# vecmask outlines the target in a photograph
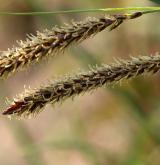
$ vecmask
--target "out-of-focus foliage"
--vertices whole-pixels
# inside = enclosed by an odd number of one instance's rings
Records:
[[[160,4],[160,0],[151,0],[151,1],[156,3],[159,4]]]

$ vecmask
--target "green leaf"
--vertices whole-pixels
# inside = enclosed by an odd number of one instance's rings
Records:
[[[155,3],[160,4],[160,0],[149,0]]]
[[[19,16],[26,15],[41,15],[58,14],[65,14],[76,13],[93,12],[124,12],[129,11],[127,12],[136,11],[141,11],[143,15],[144,14],[158,12],[160,12],[160,7],[129,7],[127,8],[108,8],[92,9],[78,9],[70,10],[54,11],[38,11],[32,12],[34,11],[28,12],[13,12],[5,11],[1,12],[0,10],[0,15],[15,15]]]

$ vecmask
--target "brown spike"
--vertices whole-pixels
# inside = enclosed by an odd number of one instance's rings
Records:
[[[105,84],[115,83],[121,81],[119,80],[123,80],[131,78],[148,73],[152,73],[152,74],[160,70],[160,55],[156,54],[158,55],[152,56],[146,56],[137,58],[133,58],[129,61],[121,61],[117,63],[110,65],[106,65],[92,69],[90,71],[71,76],[66,77],[68,78],[57,80],[55,82],[48,85],[40,88],[32,92],[23,95],[23,96],[20,100],[16,99],[16,103],[15,101],[7,110],[2,113],[5,115],[9,115],[14,114],[20,116],[24,116],[36,113],[38,113],[46,104],[51,103],[55,103],[60,102],[66,99],[66,98],[70,98],[85,92],[96,89],[97,87],[101,87]]]
[[[81,22],[74,22],[64,27],[56,27],[51,30],[46,30],[42,33],[38,32],[36,36],[31,35],[33,34],[28,35],[28,37],[25,42],[19,41],[21,42],[18,42],[19,47],[17,47],[7,51],[5,51],[1,54],[0,61],[0,77],[4,77],[5,75],[9,76],[8,75],[16,71],[21,67],[25,67],[27,64],[31,64],[45,57],[52,55],[52,56],[58,51],[62,51],[67,47],[73,43],[77,43],[86,39],[100,32],[109,26],[111,26],[110,29],[112,30],[119,26],[124,20],[136,18],[141,15],[139,11],[138,13],[134,13],[130,15],[123,15],[125,14],[120,15],[106,16],[98,19],[94,18],[90,18],[85,21]]]

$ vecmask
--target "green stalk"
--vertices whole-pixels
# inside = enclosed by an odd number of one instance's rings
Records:
[[[126,8],[109,8],[93,9],[81,9],[69,10],[55,11],[39,12],[0,12],[0,15],[15,15],[19,16],[26,15],[40,15],[57,14],[67,14],[76,13],[93,12],[121,12],[136,11],[140,11],[144,14],[151,13],[160,12],[160,7],[130,7]]]

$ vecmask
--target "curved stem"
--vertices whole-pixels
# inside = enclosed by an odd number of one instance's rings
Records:
[[[0,15],[15,15],[19,16],[26,15],[40,15],[57,14],[67,14],[76,13],[93,12],[122,12],[126,11],[124,12],[133,11],[140,11],[144,14],[158,12],[160,12],[160,7],[130,7],[126,8],[109,8],[93,9],[81,9],[69,10],[55,11],[39,12],[0,12]]]

